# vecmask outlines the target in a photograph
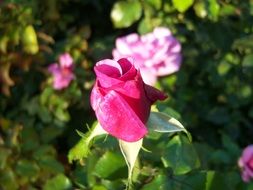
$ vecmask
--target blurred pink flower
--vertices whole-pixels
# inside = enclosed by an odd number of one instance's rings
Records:
[[[48,67],[48,71],[53,75],[53,88],[57,90],[60,90],[67,87],[70,83],[75,77],[73,73],[73,60],[70,54],[68,53],[64,53],[59,56],[59,65],[58,63],[54,63],[52,64]]]
[[[99,123],[105,131],[119,139],[129,142],[134,142],[139,140],[144,137],[147,132],[145,125],[149,117],[151,105],[157,100],[164,100],[167,96],[160,91],[144,83],[139,71],[134,66],[132,61],[124,58],[117,61],[108,59],[97,62],[94,68],[96,75],[96,81],[91,93],[91,105],[96,114]]]
[[[144,82],[150,85],[154,85],[156,81],[158,76],[163,76],[168,75],[175,72],[179,70],[181,63],[182,58],[181,53],[181,45],[177,39],[173,37],[169,29],[162,27],[157,27],[150,33],[140,36],[134,33],[120,38],[116,39],[116,47],[112,52],[114,59],[118,60],[119,59],[125,57],[132,57],[134,60],[135,67],[139,69],[143,78]]]
[[[253,145],[250,145],[246,147],[243,151],[242,155],[239,160],[238,163],[238,164],[242,171],[242,173],[241,173],[243,181],[248,182],[253,179]]]

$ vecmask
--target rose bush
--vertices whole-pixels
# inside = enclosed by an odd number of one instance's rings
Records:
[[[250,145],[246,147],[243,151],[242,155],[239,160],[238,162],[239,166],[242,170],[242,177],[243,181],[248,182],[252,179],[253,179],[253,145]]]
[[[59,65],[58,63],[54,63],[52,64],[48,67],[48,71],[53,75],[53,85],[54,89],[59,90],[60,90],[69,86],[70,83],[75,77],[73,73],[73,60],[70,54],[66,53],[59,55]]]
[[[164,27],[156,27],[153,32],[140,36],[134,33],[117,39],[116,42],[116,47],[112,52],[114,59],[119,59],[123,57],[129,56],[134,58],[135,67],[140,69],[144,82],[151,85],[154,85],[156,81],[158,76],[163,76],[168,75],[175,72],[179,70],[181,63],[182,58],[181,53],[181,45],[175,37],[171,34],[170,30]]]
[[[91,94],[91,105],[96,114],[97,118],[103,129],[116,138],[129,142],[135,142],[142,138],[147,132],[145,125],[149,117],[151,105],[157,100],[163,100],[167,97],[163,93],[152,87],[144,83],[139,71],[134,66],[132,61],[125,58],[123,58],[117,61],[107,59],[98,62],[94,68],[97,78]]]

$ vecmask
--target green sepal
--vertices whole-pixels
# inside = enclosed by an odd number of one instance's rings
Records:
[[[68,159],[71,164],[73,160],[79,160],[80,162],[84,161],[82,160],[87,157],[90,151],[90,147],[92,146],[92,141],[95,137],[100,135],[107,134],[107,132],[103,129],[99,123],[96,125],[85,134],[79,131],[77,131],[78,135],[82,137],[76,145],[72,148],[70,150],[68,154]]]

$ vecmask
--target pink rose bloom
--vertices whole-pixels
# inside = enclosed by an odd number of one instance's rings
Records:
[[[242,177],[243,181],[248,182],[252,179],[253,179],[253,145],[250,145],[246,147],[243,151],[242,155],[239,160],[238,163],[238,164],[242,171]]]
[[[91,105],[95,113],[100,124],[105,131],[119,139],[129,142],[134,142],[140,140],[147,132],[145,125],[149,117],[151,105],[157,100],[163,100],[167,97],[162,92],[144,83],[139,71],[134,66],[130,60],[124,58],[117,61],[106,59],[98,62],[94,68],[97,78],[91,93]]]
[[[59,65],[58,63],[54,63],[52,64],[48,67],[48,71],[53,75],[53,88],[57,90],[60,90],[69,86],[70,83],[75,77],[73,73],[73,60],[69,53],[63,53],[65,54],[61,54],[59,58]]]
[[[158,76],[163,76],[168,75],[175,72],[179,70],[181,63],[182,58],[181,53],[181,46],[177,39],[173,37],[169,29],[163,27],[155,28],[153,32],[140,36],[134,33],[117,39],[116,42],[116,47],[112,53],[115,60],[119,59],[123,57],[132,57],[134,60],[135,67],[139,69],[143,78],[144,82],[150,85],[154,85],[156,81]]]

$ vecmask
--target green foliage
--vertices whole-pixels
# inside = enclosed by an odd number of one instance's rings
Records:
[[[67,177],[62,174],[60,174],[51,179],[47,181],[44,187],[43,186],[43,190],[67,190],[72,188],[72,185],[70,181]]]
[[[125,167],[127,167],[123,158],[120,154],[116,154],[112,152],[106,152],[98,161],[94,169],[94,173],[98,176],[105,179],[115,178],[116,175],[118,178],[118,175],[123,174],[124,169],[122,172],[120,172],[118,171]]]
[[[95,125],[95,116],[90,107],[89,98],[91,88],[94,82],[93,67],[96,61],[111,57],[111,52],[115,45],[115,38],[134,32],[142,34],[152,31],[157,26],[167,26],[182,45],[183,62],[180,71],[172,75],[161,77],[156,85],[168,94],[168,102],[157,102],[157,109],[180,121],[181,123],[171,122],[169,127],[162,124],[172,118],[163,117],[158,126],[150,125],[160,130],[175,131],[182,131],[181,124],[193,135],[191,143],[183,133],[160,134],[150,131],[143,141],[143,145],[133,168],[132,179],[133,184],[128,188],[146,190],[152,189],[191,190],[248,190],[253,189],[253,183],[244,184],[241,179],[237,162],[243,148],[252,143],[253,95],[252,87],[253,81],[253,33],[252,25],[253,5],[252,1],[226,0],[107,0],[65,1],[55,0],[38,1],[18,0],[7,0],[0,3],[0,154],[0,189],[6,190],[25,189],[57,189],[118,190],[125,189],[127,178],[127,167],[116,140],[109,136],[105,138],[88,139],[84,136],[80,139],[76,131],[86,132],[90,129],[82,127]],[[59,91],[52,89],[52,77],[47,70],[49,64],[57,62],[59,55],[68,51],[74,59],[74,72],[76,77],[68,88]]]
[[[174,136],[165,147],[165,152],[164,154],[161,158],[163,163],[165,167],[171,167],[174,173],[178,175],[187,173],[192,170],[199,167],[200,163],[196,152],[193,147],[185,137],[181,136]]]

